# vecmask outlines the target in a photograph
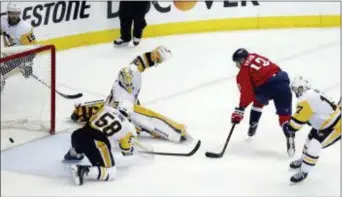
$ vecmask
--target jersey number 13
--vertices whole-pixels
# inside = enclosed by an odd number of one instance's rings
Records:
[[[267,60],[260,57],[257,57],[255,60],[255,61],[257,64],[258,65],[254,64],[251,64],[250,67],[256,70],[260,70],[261,67],[265,67],[270,65],[270,61]]]

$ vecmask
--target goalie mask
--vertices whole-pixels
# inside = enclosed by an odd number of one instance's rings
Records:
[[[122,87],[129,93],[131,94],[133,91],[134,87],[134,83],[133,72],[130,68],[126,67],[124,68],[122,68],[119,73],[119,82]]]
[[[293,79],[290,86],[292,91],[294,92],[297,98],[303,95],[305,91],[309,90],[310,88],[310,86],[307,80],[305,80],[302,76],[298,76],[294,78]]]

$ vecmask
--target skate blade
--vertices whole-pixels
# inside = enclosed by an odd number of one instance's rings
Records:
[[[246,136],[248,137],[244,140],[247,142],[249,142],[253,141],[254,137],[255,136]]]
[[[296,186],[303,183],[305,179],[299,182],[295,182],[289,181],[289,186]]]
[[[70,164],[74,164],[79,163],[83,160],[62,160],[62,163]]]
[[[133,48],[131,47],[129,42],[126,42],[120,45],[115,45],[114,43],[114,48]]]

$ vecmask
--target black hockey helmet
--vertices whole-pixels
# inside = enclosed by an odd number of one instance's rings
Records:
[[[248,54],[249,54],[247,50],[243,48],[238,48],[240,49],[237,49],[234,53],[232,58],[234,62],[240,61],[241,60],[247,58]]]

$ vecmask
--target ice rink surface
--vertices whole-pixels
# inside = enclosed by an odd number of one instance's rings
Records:
[[[20,154],[20,146],[4,150],[27,139],[45,135],[41,132],[14,131],[9,135],[17,141],[12,145],[2,134],[2,150],[1,191],[4,196],[18,195],[23,196],[74,196],[173,196],[177,195],[190,196],[235,196],[239,195],[266,196],[340,196],[340,142],[322,151],[317,165],[302,184],[290,185],[289,178],[295,173],[288,168],[288,163],[299,156],[310,127],[303,128],[296,137],[297,153],[293,159],[287,157],[285,139],[278,122],[272,102],[264,109],[257,133],[253,139],[247,139],[249,112],[248,107],[244,121],[236,127],[224,157],[216,160],[205,158],[204,151],[220,151],[231,127],[230,116],[239,99],[235,78],[238,71],[231,60],[232,53],[239,47],[245,47],[251,52],[259,53],[279,64],[282,69],[288,72],[290,76],[302,75],[309,79],[313,87],[325,90],[328,95],[338,101],[340,94],[340,29],[299,29],[226,32],[172,36],[144,39],[139,47],[127,49],[118,49],[109,44],[78,48],[57,53],[57,87],[66,92],[84,92],[83,101],[103,98],[107,96],[120,68],[131,62],[135,56],[164,44],[173,51],[173,58],[156,68],[151,68],[144,73],[140,100],[142,104],[187,125],[188,131],[194,138],[203,140],[201,148],[192,158],[156,157],[149,163],[134,162],[124,170],[118,180],[111,182],[87,182],[81,187],[74,186],[70,177],[42,176],[38,173],[25,173],[14,170],[4,170],[3,165],[5,159],[11,159],[16,166],[36,165],[48,174],[61,173],[54,165],[46,161],[53,158],[59,163],[68,147],[68,138],[49,137],[28,144],[33,150]],[[73,101],[57,98],[57,130],[61,132],[71,132],[76,126],[67,122],[73,108]],[[193,144],[176,145],[163,141],[143,139],[145,143],[151,144],[155,150],[166,151],[187,151],[192,148]],[[8,157],[3,154],[17,149],[19,154]],[[53,138],[62,140],[48,144]]]

